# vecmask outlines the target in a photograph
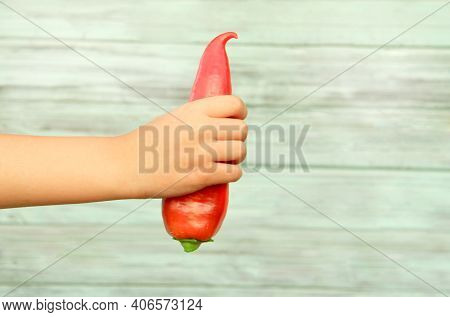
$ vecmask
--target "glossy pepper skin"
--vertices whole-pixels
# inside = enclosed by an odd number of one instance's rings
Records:
[[[201,243],[210,241],[220,228],[226,214],[228,202],[228,184],[223,184],[208,187],[188,195],[178,197],[163,199],[162,212],[165,226],[167,231],[172,237],[180,242],[186,252],[192,252],[199,248]],[[190,101],[214,96],[225,95],[230,95],[232,91],[230,71],[227,54],[225,48],[226,42],[232,38],[237,38],[237,33],[229,32],[220,35],[213,39],[208,45],[201,58],[196,78],[191,91]]]

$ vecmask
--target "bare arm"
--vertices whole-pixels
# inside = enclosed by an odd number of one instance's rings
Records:
[[[13,135],[0,135],[0,146],[1,150],[0,163],[0,208],[7,208],[27,206],[90,202],[95,201],[131,198],[131,190],[126,187],[127,176],[125,166],[126,158],[121,149],[123,145],[120,138],[99,137],[44,137]]]

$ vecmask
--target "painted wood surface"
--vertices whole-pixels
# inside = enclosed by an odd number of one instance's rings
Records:
[[[445,8],[272,122],[283,127],[311,125],[303,150],[311,171],[305,174],[294,161],[295,171],[269,172],[267,166],[288,167],[274,158],[289,151],[288,145],[273,139],[250,137],[247,165],[263,165],[263,173],[444,292],[450,292],[450,195],[450,8]],[[204,44],[217,33],[234,29],[241,37],[229,45],[235,93],[243,97],[250,108],[249,124],[258,126],[344,70],[443,4],[443,1],[137,1],[81,1],[66,3],[47,1],[9,1],[8,4],[168,110],[186,101]],[[441,295],[328,219],[259,174],[249,171],[241,181],[231,187],[231,202],[226,222],[214,244],[204,246],[199,254],[187,255],[165,234],[159,212],[160,201],[151,202],[16,291],[15,295],[221,296],[413,295]],[[112,135],[129,131],[163,112],[19,16],[0,5],[0,132],[51,135]],[[143,202],[129,201],[5,210],[0,213],[0,293],[4,293],[133,209]],[[256,157],[256,146],[271,147],[270,159]]]

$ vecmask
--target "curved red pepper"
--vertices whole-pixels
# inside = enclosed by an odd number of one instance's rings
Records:
[[[172,237],[180,242],[186,252],[196,251],[202,242],[212,241],[211,239],[217,232],[220,228],[226,213],[228,202],[228,184],[222,184],[208,187],[194,193],[185,196],[163,199],[162,212],[165,226],[167,231]],[[218,95],[230,95],[232,92],[231,80],[228,59],[225,48],[227,41],[232,38],[237,38],[237,33],[229,32],[218,36],[209,43],[202,56],[195,81],[191,92],[190,101]]]

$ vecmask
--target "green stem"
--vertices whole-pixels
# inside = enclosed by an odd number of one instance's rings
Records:
[[[180,239],[172,238],[175,240],[179,241],[181,244],[184,250],[184,251],[189,253],[194,251],[198,249],[202,243],[207,242],[213,242],[213,240],[211,239],[206,241],[202,241],[195,239]]]

